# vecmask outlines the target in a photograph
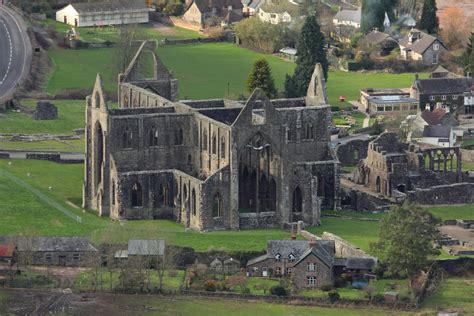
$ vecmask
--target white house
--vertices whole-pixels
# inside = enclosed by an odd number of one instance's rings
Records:
[[[424,127],[424,128],[421,142],[427,144],[443,147],[452,147],[455,145],[457,137],[462,137],[462,131],[453,129],[451,126],[441,125],[436,125],[432,126],[428,125]]]
[[[290,23],[291,21],[291,16],[287,11],[281,12],[267,12],[260,8],[258,12],[258,16],[261,21],[266,22],[277,25],[277,24],[284,23]]]
[[[360,28],[361,24],[361,10],[359,9],[357,10],[341,10],[334,16],[333,20],[333,24],[337,26],[343,25],[352,26],[356,28]]]
[[[121,25],[126,24],[149,23],[149,10],[146,5],[145,1],[121,0],[116,0],[112,2],[78,3],[70,4],[56,12],[56,20],[76,27],[85,27],[107,25]]]

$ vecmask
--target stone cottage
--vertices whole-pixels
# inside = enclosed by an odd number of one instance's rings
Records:
[[[442,42],[437,38],[417,29],[412,29],[408,34],[399,41],[400,53],[403,60],[413,60],[420,61],[424,65],[437,65],[440,61],[441,56],[449,51]]]
[[[240,21],[243,17],[243,3],[239,0],[212,0],[208,1],[204,0],[194,0],[189,6],[183,15],[183,19],[189,22],[196,23],[204,27],[208,19],[216,19],[225,24],[231,24]]]
[[[269,100],[261,90],[255,90],[246,102],[226,100],[189,100],[177,101],[177,83],[152,51],[155,61],[153,79],[142,80],[137,77],[137,61],[151,42],[144,42],[125,73],[119,76],[119,108],[108,109],[99,75],[91,96],[86,99],[86,161],[83,206],[97,211],[100,216],[109,216],[115,219],[144,219],[173,218],[187,227],[199,230],[232,229],[251,227],[281,227],[285,223],[301,220],[310,225],[320,225],[320,208],[331,209],[339,207],[339,179],[338,162],[329,147],[330,141],[331,112],[327,100],[321,65],[316,65],[306,98]]]
[[[347,273],[356,278],[364,278],[364,275],[371,272],[375,265],[376,259],[372,257],[354,257],[340,258],[336,257],[336,248],[334,240],[320,240],[315,241],[299,240],[269,240],[267,243],[267,253],[248,261],[246,268],[248,276],[261,277],[282,277],[291,278],[296,289],[311,288],[318,288],[324,285],[332,285],[336,277],[343,273]]]

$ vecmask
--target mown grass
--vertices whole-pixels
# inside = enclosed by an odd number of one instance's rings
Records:
[[[229,43],[213,43],[209,44],[179,45],[160,46],[157,53],[179,81],[180,98],[198,99],[227,97],[228,93],[234,97],[246,93],[246,83],[247,77],[255,60],[263,57],[268,60],[278,89],[282,91],[285,75],[293,73],[295,64],[270,55],[258,53]],[[92,89],[95,77],[98,71],[102,74],[106,91],[116,91],[117,77],[117,70],[115,66],[113,47],[103,49],[75,50],[54,49],[48,52],[55,65],[46,89],[48,93],[55,94],[63,89],[81,88]],[[330,71],[327,86],[329,100],[332,105],[349,106],[347,102],[339,103],[338,97],[343,94],[348,101],[358,99],[360,89],[369,87],[376,88],[392,88],[409,87],[414,79],[414,74],[360,73],[349,73],[337,71]]]
[[[0,150],[13,150],[36,151],[47,151],[70,152],[85,152],[85,143],[84,139],[75,139],[73,140],[67,140],[61,141],[57,140],[37,141],[0,141]]]
[[[22,112],[19,113],[11,111],[0,117],[0,133],[40,134],[44,133],[53,134],[72,134],[74,129],[84,128],[85,106],[85,100],[56,100],[51,101],[58,109],[58,120],[34,120],[32,116]],[[35,108],[37,100],[26,99],[28,100],[22,100],[22,104],[31,108]]]
[[[470,277],[458,278],[450,278],[443,280],[440,287],[436,293],[426,298],[421,307],[433,310],[440,310],[450,308],[458,309],[464,315],[474,315],[474,277]]]
[[[467,220],[474,219],[474,204],[468,204],[464,205],[453,205],[439,206],[427,207],[427,210],[437,217],[442,220],[455,219],[465,219]]]

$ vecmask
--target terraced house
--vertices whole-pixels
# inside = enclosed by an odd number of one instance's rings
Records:
[[[281,227],[284,223],[301,220],[310,225],[319,225],[321,208],[332,209],[339,206],[339,182],[338,163],[329,148],[331,115],[327,100],[321,66],[317,64],[306,98],[269,100],[262,91],[257,89],[246,102],[227,100],[177,100],[177,83],[155,55],[154,79],[142,80],[137,77],[137,61],[151,42],[145,42],[141,47],[126,72],[119,76],[119,109],[108,109],[99,75],[92,96],[87,98],[86,119],[86,168],[84,186],[84,207],[96,210],[99,215],[115,218],[136,219],[174,218],[186,226],[197,230],[236,229],[244,227]]]

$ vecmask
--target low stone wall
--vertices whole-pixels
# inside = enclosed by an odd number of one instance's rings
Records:
[[[328,232],[323,232],[321,239],[326,240],[333,240],[335,243],[336,253],[336,257],[370,257],[369,255],[358,247],[350,243],[338,236]]]
[[[37,160],[43,160],[59,162],[61,160],[60,153],[50,153],[34,152],[30,152],[26,153],[26,159]]]
[[[469,162],[474,163],[474,150],[461,149],[461,156],[463,161],[465,161]]]
[[[259,213],[240,213],[240,228],[266,228],[277,227],[279,222],[275,212],[263,212]]]
[[[474,183],[459,183],[455,184],[435,186],[427,189],[417,189],[413,191],[407,191],[407,197],[408,201],[415,202],[421,204],[425,204],[429,205],[434,204],[455,204],[474,203]]]
[[[161,41],[162,44],[167,45],[189,44],[204,43],[208,43],[219,42],[224,41],[218,38],[197,38],[195,39],[165,39]]]
[[[354,190],[350,188],[343,187],[341,190],[341,203],[343,208],[349,208],[356,211],[384,211],[389,209],[392,202],[383,198],[379,198],[365,192]]]

